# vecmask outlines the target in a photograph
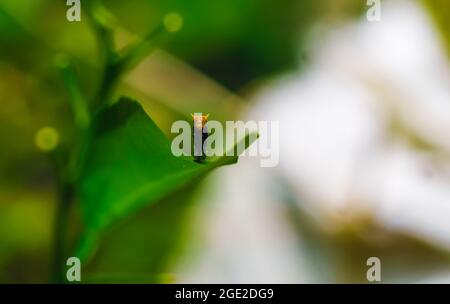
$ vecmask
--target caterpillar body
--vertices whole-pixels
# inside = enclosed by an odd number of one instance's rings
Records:
[[[206,158],[206,156],[204,144],[209,134],[206,125],[209,115],[209,114],[205,115],[197,112],[191,115],[193,119],[193,131],[194,153],[194,162],[203,162]]]

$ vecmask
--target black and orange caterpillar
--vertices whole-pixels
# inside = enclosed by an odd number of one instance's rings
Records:
[[[195,113],[191,115],[193,119],[193,127],[194,157],[194,162],[203,162],[206,158],[206,154],[204,150],[204,145],[205,141],[209,134],[206,125],[209,115],[210,114],[204,115],[201,113]]]

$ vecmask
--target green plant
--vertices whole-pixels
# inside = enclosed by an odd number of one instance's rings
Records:
[[[126,73],[135,66],[153,50],[181,28],[182,22],[181,16],[175,13],[168,14],[158,27],[136,42],[120,50],[116,48],[114,41],[114,18],[102,5],[100,1],[89,1],[86,8],[104,58],[101,83],[96,94],[90,99],[86,98],[79,86],[73,66],[65,55],[58,55],[56,62],[68,91],[76,136],[75,144],[66,146],[56,144],[58,140],[51,130],[43,130],[40,139],[41,145],[51,156],[58,182],[58,207],[56,216],[53,271],[53,282],[64,282],[65,259],[73,254],[86,262],[105,229],[115,222],[137,210],[144,205],[153,203],[176,191],[219,166],[237,162],[237,157],[220,157],[212,159],[203,164],[199,164],[186,157],[177,158],[172,155],[169,141],[136,101],[123,97],[116,102],[113,98],[115,86]],[[68,243],[68,227],[71,215],[70,210],[73,202],[79,202],[81,206],[83,226],[75,245]],[[247,145],[251,144],[247,138],[243,138]]]

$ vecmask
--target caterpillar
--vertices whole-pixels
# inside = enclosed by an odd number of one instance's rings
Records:
[[[209,134],[206,125],[209,115],[210,114],[204,115],[201,113],[197,112],[191,115],[193,119],[193,131],[194,153],[194,161],[199,163],[204,161],[206,158],[206,154],[204,149],[204,145],[205,141]]]

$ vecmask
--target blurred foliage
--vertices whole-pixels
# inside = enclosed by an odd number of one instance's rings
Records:
[[[115,226],[107,230],[105,236],[92,261],[85,270],[87,282],[108,282],[115,283],[119,282],[134,283],[177,282],[176,274],[168,272],[183,252],[184,244],[188,238],[190,226],[191,209],[195,202],[196,191],[192,191],[192,183],[189,189],[181,189],[162,200],[157,204],[152,204],[146,207],[140,212],[120,222]]]
[[[180,12],[184,19],[184,27],[182,33],[174,40],[169,43],[167,50],[190,63],[229,88],[236,89],[259,76],[276,71],[280,71],[294,66],[296,62],[295,45],[295,36],[300,24],[306,18],[298,18],[298,12],[306,12],[310,10],[300,10],[299,1],[287,0],[278,1],[270,0],[255,0],[245,1],[235,0],[210,2],[206,0],[190,1],[177,0],[144,2],[132,1],[111,3],[111,8],[119,18],[120,23],[133,32],[140,33],[142,28],[147,28],[165,12],[174,10]],[[151,18],[143,18],[142,14],[137,13],[141,10],[148,11]],[[311,1],[303,1],[302,5],[312,6]],[[128,11],[130,14],[119,14],[120,11]]]

